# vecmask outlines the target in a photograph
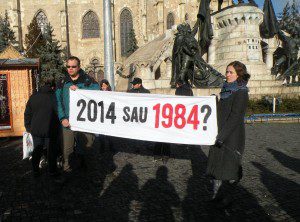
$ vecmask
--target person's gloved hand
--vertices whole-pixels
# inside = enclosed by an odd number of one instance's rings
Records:
[[[216,140],[214,145],[219,148],[221,148],[224,142],[218,139]]]

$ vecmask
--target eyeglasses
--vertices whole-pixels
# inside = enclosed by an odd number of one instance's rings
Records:
[[[77,68],[77,66],[65,66],[68,68]]]

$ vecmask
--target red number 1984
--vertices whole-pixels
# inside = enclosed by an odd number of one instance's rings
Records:
[[[169,128],[173,126],[173,123],[176,128],[181,129],[183,128],[187,125],[185,124],[189,124],[193,125],[193,130],[197,130],[200,123],[198,113],[198,105],[194,105],[189,114],[186,113],[186,107],[182,104],[177,104],[174,108],[171,104],[167,103],[168,104],[164,104],[161,108],[161,104],[156,104],[153,108],[153,109],[156,113],[155,114],[155,128],[159,128],[160,124],[165,128]],[[186,120],[186,118],[187,114],[188,116]],[[164,120],[159,120],[162,118]]]

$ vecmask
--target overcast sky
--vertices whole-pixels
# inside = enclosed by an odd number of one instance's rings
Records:
[[[283,9],[288,1],[291,2],[293,1],[291,0],[272,0],[272,1],[276,15],[277,14],[281,12],[282,12]],[[260,6],[258,7],[263,8],[264,0],[255,0],[255,2]],[[296,0],[296,2],[299,6],[300,0]]]

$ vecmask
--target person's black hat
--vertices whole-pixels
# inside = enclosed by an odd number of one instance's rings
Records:
[[[133,81],[129,82],[134,85],[137,84],[142,84],[142,79],[138,78],[134,78]]]
[[[182,85],[183,85],[183,81],[181,79],[177,79],[179,80],[176,80],[175,84]]]

